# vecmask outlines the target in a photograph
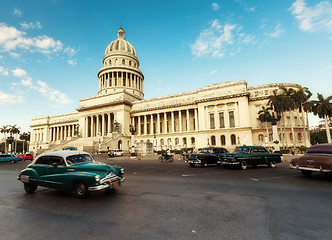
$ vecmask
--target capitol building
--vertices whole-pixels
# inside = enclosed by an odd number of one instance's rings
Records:
[[[98,95],[80,100],[79,107],[73,113],[51,116],[45,116],[33,118],[31,124],[31,134],[30,151],[39,153],[48,150],[59,150],[66,146],[71,146],[83,151],[94,152],[98,150],[119,149],[126,151],[133,149],[140,151],[143,155],[150,154],[155,150],[190,148],[197,150],[209,146],[222,146],[231,151],[238,145],[256,145],[273,146],[272,126],[266,131],[265,123],[261,123],[258,119],[258,113],[267,103],[274,90],[282,86],[289,88],[299,89],[301,86],[297,84],[270,84],[248,87],[246,81],[233,81],[219,83],[188,92],[149,99],[144,99],[144,76],[139,67],[139,62],[135,48],[126,39],[124,30],[119,28],[116,40],[112,41],[106,48],[102,67],[97,74],[99,81]],[[303,126],[302,114],[295,110],[292,115],[294,126],[296,146],[305,146],[303,129],[308,129],[308,122]],[[293,142],[290,125],[291,113],[286,113],[286,141],[291,146]]]

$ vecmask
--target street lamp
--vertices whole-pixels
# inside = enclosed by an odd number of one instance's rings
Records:
[[[131,131],[131,154],[132,156],[134,152],[135,154],[135,146],[134,139],[134,135],[136,131],[136,129],[135,125],[131,125],[130,123],[129,128],[130,133]]]
[[[279,152],[280,151],[279,138],[278,132],[277,129],[277,122],[280,121],[281,117],[280,111],[277,111],[277,115],[276,117],[274,112],[272,113],[271,122],[272,126],[273,138],[274,150]]]

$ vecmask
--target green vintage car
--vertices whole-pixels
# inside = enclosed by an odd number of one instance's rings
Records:
[[[280,153],[272,153],[262,146],[239,146],[241,147],[236,147],[236,148],[233,153],[226,153],[223,157],[222,164],[224,167],[235,166],[239,166],[244,170],[246,169],[248,165],[254,166],[255,167],[258,165],[263,164],[267,165],[272,168],[276,168],[276,163],[280,163],[282,160],[282,154]]]
[[[90,192],[95,191],[114,188],[115,186],[119,186],[124,180],[124,169],[120,167],[111,166],[101,163],[95,162],[91,155],[85,152],[75,151],[56,151],[41,154],[25,169],[20,172],[18,179],[24,184],[24,188],[27,193],[33,193],[40,186],[62,190],[68,190],[73,191],[74,195],[79,198],[86,198]]]

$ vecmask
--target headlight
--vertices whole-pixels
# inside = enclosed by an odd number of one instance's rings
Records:
[[[124,168],[120,168],[122,169],[120,170],[123,175],[125,171]]]
[[[96,174],[95,179],[98,183],[100,181],[100,177],[101,176],[97,175]]]

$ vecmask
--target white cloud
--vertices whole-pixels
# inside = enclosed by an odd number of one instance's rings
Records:
[[[332,4],[327,1],[321,1],[316,5],[312,7],[308,7],[305,0],[296,0],[289,9],[291,13],[299,23],[299,28],[301,31],[314,32],[318,31],[323,32],[332,33]]]
[[[11,70],[13,74],[13,76],[18,77],[22,77],[20,78],[24,77],[27,77],[27,74],[25,70],[18,68],[14,69],[16,70]]]
[[[18,30],[14,27],[8,26],[4,23],[0,23],[0,51],[4,51],[9,52],[21,49],[26,50],[31,52],[38,51],[45,54],[48,54],[53,52],[57,52],[63,49],[63,45],[61,41],[52,39],[54,38],[43,35],[44,36],[39,36],[32,38],[25,37],[26,33]]]
[[[267,35],[271,38],[278,38],[286,31],[283,28],[282,29],[280,24],[276,24],[278,25],[274,28],[273,32],[269,33],[266,33],[266,35]]]
[[[212,3],[211,6],[214,11],[220,10],[218,9],[220,8],[219,4],[216,3]]]
[[[0,89],[0,106],[1,104],[10,103],[14,103],[23,102],[23,98],[20,96],[7,94],[3,92]]]
[[[67,60],[68,64],[72,65],[76,65],[77,64],[76,60],[68,60],[68,62]]]
[[[34,82],[31,77],[27,74],[25,70],[18,68],[16,68],[16,69],[12,71],[13,76],[21,78],[21,84],[22,86],[31,88],[33,90],[38,92],[47,98],[55,102],[63,104],[66,104],[71,102],[65,94],[56,89],[54,89],[49,86],[45,82],[41,81],[37,81],[37,83]]]
[[[9,74],[9,72],[2,67],[0,65],[0,74],[6,76],[10,75]]]
[[[13,14],[14,16],[21,17],[22,13],[19,9],[15,8]]]
[[[33,22],[27,23],[26,22],[20,23],[20,24],[22,28],[26,30],[29,29],[41,29],[42,27],[39,21],[36,21],[36,23],[31,23]]]
[[[70,58],[74,56],[76,53],[76,51],[72,48],[68,46],[68,48],[67,46],[64,50],[64,54],[65,52]]]
[[[218,72],[217,70],[213,70],[213,72],[212,70],[210,74],[213,75]]]
[[[249,44],[253,42],[254,36],[246,34],[241,32],[242,28],[237,26],[236,24],[229,24],[221,25],[217,19],[212,21],[210,27],[202,31],[199,36],[195,43],[190,46],[193,55],[197,57],[204,57],[210,56],[220,58],[228,53],[232,54],[239,51],[240,45],[245,44]]]

